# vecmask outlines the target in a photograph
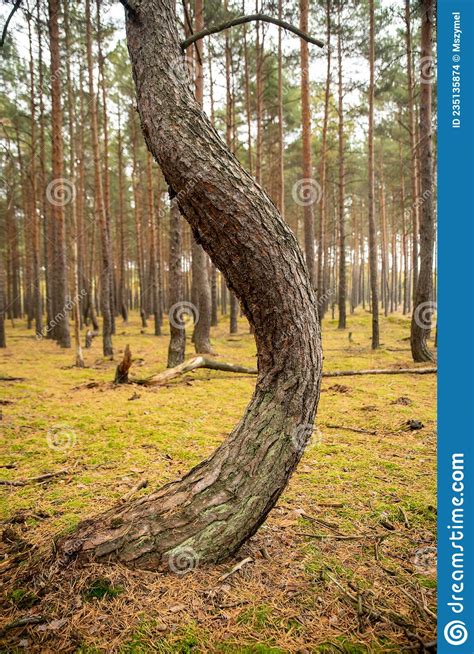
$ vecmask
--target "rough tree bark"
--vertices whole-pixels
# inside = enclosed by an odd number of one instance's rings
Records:
[[[345,182],[344,127],[343,88],[343,61],[342,42],[343,38],[342,31],[342,3],[338,3],[338,24],[337,47],[338,73],[338,147],[339,161],[338,212],[339,234],[339,273],[338,306],[339,314],[338,329],[346,329],[346,296],[347,292],[346,283],[346,256],[345,249],[346,245],[345,212]]]
[[[377,250],[375,216],[375,180],[374,157],[374,99],[375,77],[374,65],[375,53],[375,15],[374,0],[369,0],[370,25],[369,36],[369,65],[370,71],[369,94],[369,119],[368,142],[368,163],[369,177],[368,184],[369,188],[368,197],[368,203],[369,207],[368,216],[369,228],[368,232],[369,236],[369,261],[371,296],[372,324],[372,349],[377,349],[380,343],[379,330],[379,314],[378,299],[377,276]]]
[[[54,335],[61,347],[67,348],[71,346],[68,314],[66,310],[67,294],[68,290],[67,281],[67,267],[65,237],[65,218],[64,199],[67,193],[63,186],[63,147],[61,94],[61,77],[59,73],[61,66],[58,17],[59,13],[59,0],[49,0],[49,35],[51,62],[51,100],[52,134],[52,176],[50,197],[52,197],[51,206],[51,221],[53,225],[55,248],[53,266],[53,286],[54,290],[53,305],[54,314],[53,318],[56,322],[54,329]],[[60,196],[55,198],[55,190]],[[63,199],[62,193],[66,194]]]
[[[430,76],[426,74],[427,61],[433,66],[432,49],[432,38],[434,15],[434,0],[423,0],[422,5],[421,28],[421,66],[420,75],[421,81],[420,104],[420,160],[421,194],[423,201],[421,208],[420,225],[420,265],[411,324],[411,348],[414,361],[418,362],[435,360],[428,347],[427,340],[431,327],[431,315],[434,309],[433,298],[433,263],[434,239],[433,166],[432,125],[432,85]]]
[[[234,97],[232,92],[231,75],[231,71],[233,68],[233,59],[229,35],[229,30],[225,31],[225,65],[226,87],[226,144],[231,152],[235,152],[235,141],[233,138],[233,128],[234,124],[233,117]],[[238,301],[234,293],[230,292],[230,309],[229,334],[238,334],[238,318],[239,308]],[[227,0],[225,2],[225,9],[227,12]]]
[[[75,366],[81,368],[85,367],[80,336],[81,321],[79,301],[80,295],[80,270],[78,264],[78,226],[76,197],[72,197],[70,205],[70,215],[72,246],[71,257],[73,304],[72,310],[73,320],[73,329],[75,352]],[[75,146],[76,136],[74,128],[76,121],[76,114],[74,104],[74,99],[71,70],[71,56],[72,52],[68,5],[67,0],[63,4],[63,15],[65,35],[66,67],[66,78],[68,109],[68,126],[70,146],[69,161],[69,179],[74,188],[76,187],[76,150]]]
[[[103,326],[102,336],[103,348],[103,355],[107,357],[113,357],[112,335],[113,327],[110,284],[111,278],[111,254],[106,201],[104,195],[104,190],[100,154],[97,111],[97,100],[94,89],[94,77],[92,53],[92,28],[90,10],[90,0],[86,0],[86,30],[88,81],[89,89],[94,167],[94,194],[95,210],[100,227],[102,260],[100,298]]]
[[[213,353],[210,341],[211,311],[211,296],[208,272],[208,258],[201,245],[198,235],[194,233],[192,243],[192,273],[193,295],[196,299],[198,315],[195,325],[192,339],[195,346],[196,353]],[[202,108],[203,102],[204,81],[203,74],[203,53],[202,40],[196,44],[198,55],[195,62],[195,92],[196,100]],[[203,26],[203,0],[196,0],[195,7],[195,31],[200,31]]]
[[[31,186],[31,228],[32,274],[32,293],[33,313],[35,321],[35,331],[37,335],[41,336],[43,330],[42,315],[41,278],[40,253],[40,240],[39,236],[40,224],[38,219],[37,202],[37,188],[36,161],[37,157],[36,136],[36,125],[37,121],[36,112],[36,87],[34,69],[34,61],[32,43],[31,16],[27,19],[28,27],[29,59],[30,89],[30,119],[31,141],[30,169],[29,173]]]
[[[258,529],[284,489],[311,435],[320,391],[321,365],[320,329],[315,308],[315,296],[298,243],[268,197],[225,146],[194,98],[186,81],[174,76],[174,65],[180,54],[173,0],[142,0],[134,13],[127,17],[127,36],[144,136],[192,229],[241,302],[244,313],[254,327],[258,353],[258,375],[256,389],[245,414],[224,443],[208,458],[183,477],[146,497],[131,501],[79,526],[76,532],[58,542],[59,557],[121,561],[130,566],[154,570],[174,570],[183,559],[192,565],[222,561],[235,552]]]
[[[125,186],[123,162],[123,144],[120,120],[120,110],[119,108],[118,127],[117,156],[118,166],[118,197],[119,201],[118,220],[120,246],[119,249],[119,288],[117,306],[122,316],[124,323],[128,322],[127,282],[126,273],[126,252],[127,248],[125,222]]]
[[[171,309],[176,308],[183,299],[182,243],[182,229],[180,213],[175,200],[171,202],[170,218],[169,241],[169,304]],[[184,362],[186,343],[185,325],[178,320],[173,315],[169,315],[170,331],[170,340],[168,350],[168,360],[167,365],[170,369]]]
[[[309,76],[310,70],[308,44],[302,39],[300,45],[301,77],[301,104],[302,138],[303,178],[301,183],[308,196],[302,199],[304,219],[304,236],[306,263],[309,272],[311,283],[315,287],[315,237],[313,203],[317,200],[317,193],[313,190],[312,171],[312,162],[311,139],[312,135],[311,124],[311,109]],[[309,5],[308,0],[300,0],[300,30],[307,33],[308,29],[308,23]]]
[[[327,141],[329,114],[330,86],[331,82],[331,46],[330,42],[331,30],[331,0],[326,0],[326,24],[327,46],[325,93],[323,126],[320,165],[320,170],[319,168],[321,192],[319,202],[320,218],[319,222],[318,243],[317,284],[318,308],[321,319],[327,309],[328,303],[325,297],[326,290],[326,279],[324,263],[325,258],[327,259],[326,235],[327,193],[326,186],[327,168],[328,148]]]
[[[5,319],[6,295],[5,291],[6,283],[6,278],[3,255],[0,252],[0,348],[6,348]]]
[[[411,202],[412,224],[412,260],[413,300],[415,300],[415,295],[418,276],[418,234],[419,216],[418,199],[419,195],[418,190],[419,183],[418,176],[417,147],[417,141],[414,102],[413,65],[413,55],[411,25],[411,13],[410,0],[405,0],[405,19],[406,29],[405,36],[407,63],[407,84],[408,106],[410,149],[411,183]]]

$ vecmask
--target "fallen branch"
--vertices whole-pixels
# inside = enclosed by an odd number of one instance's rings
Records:
[[[5,635],[8,630],[19,628],[31,625],[37,625],[46,622],[46,617],[39,615],[33,615],[29,616],[26,616],[15,620],[5,625],[0,631],[0,636]]]
[[[134,383],[146,386],[159,386],[167,384],[168,382],[177,377],[197,369],[208,369],[227,372],[254,375],[258,374],[257,368],[249,368],[239,365],[221,362],[201,356],[197,356],[173,368],[168,369],[163,372],[148,378],[141,380],[132,380]],[[323,372],[322,377],[333,377],[359,375],[386,374],[420,374],[437,373],[437,368],[408,368],[406,369],[379,369],[341,371]],[[366,433],[364,430],[360,433]]]
[[[373,430],[369,430],[358,428],[340,425],[332,424],[326,424],[325,427],[331,429],[339,429],[352,432],[372,435],[376,435],[378,433],[377,432]]]
[[[402,629],[408,637],[418,641],[424,651],[431,651],[436,644],[432,642],[424,642],[420,635],[415,631],[413,631],[414,624],[398,613],[389,609],[381,608],[377,611],[372,608],[367,606],[364,602],[363,592],[355,588],[352,584],[352,588],[358,594],[355,595],[346,589],[339,581],[326,571],[325,574],[329,580],[333,582],[341,591],[345,597],[354,604],[360,614],[364,614],[370,619],[376,621],[384,621]]]
[[[147,487],[148,485],[148,480],[146,479],[142,479],[141,481],[137,483],[134,487],[131,488],[129,492],[122,497],[120,501],[124,503],[131,499],[132,496],[137,492],[142,489]]]
[[[197,369],[203,368],[228,372],[256,375],[258,370],[252,368],[248,368],[238,365],[217,361],[200,356],[198,356],[173,368],[168,369],[163,372],[149,378],[142,380],[132,380],[136,383],[147,386],[159,386],[167,384],[168,382],[177,377]]]
[[[235,565],[233,567],[229,572],[221,576],[218,581],[220,582],[224,581],[232,575],[243,568],[243,566],[249,563],[254,561],[251,557],[246,557]]]
[[[437,373],[437,367],[431,367],[429,368],[411,368],[389,369],[377,369],[355,370],[341,371],[323,372],[323,377],[331,377],[354,376],[358,375],[397,374],[433,374]]]
[[[30,483],[36,483],[44,481],[55,477],[64,475],[69,474],[70,470],[68,469],[64,469],[57,472],[43,474],[43,475],[33,477],[22,480],[0,480],[0,485],[20,486],[24,486]]]
[[[0,375],[0,381],[12,382],[17,381],[24,381],[24,378],[20,377],[16,377],[7,375]]]

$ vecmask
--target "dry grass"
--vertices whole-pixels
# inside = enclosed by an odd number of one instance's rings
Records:
[[[197,652],[275,654],[283,652],[385,652],[424,651],[422,644],[434,640],[436,592],[434,557],[436,519],[435,498],[435,376],[416,375],[324,379],[317,423],[323,438],[308,449],[287,490],[265,524],[234,560],[219,566],[198,568],[183,576],[160,575],[113,566],[96,565],[58,570],[49,557],[26,582],[21,580],[38,551],[51,552],[54,536],[72,530],[79,520],[108,508],[145,476],[151,488],[175,478],[212,451],[239,418],[251,394],[255,378],[201,370],[163,388],[121,387],[84,388],[84,382],[111,380],[116,363],[102,360],[99,338],[86,354],[87,370],[71,369],[72,354],[47,341],[38,342],[22,326],[8,329],[8,349],[0,353],[1,374],[25,377],[24,382],[0,383],[3,415],[4,450],[0,478],[14,481],[68,468],[69,474],[22,486],[3,486],[3,538],[0,544],[6,562],[18,554],[25,559],[16,567],[3,563],[3,626],[23,616],[41,616],[43,623],[10,629],[3,634],[4,652],[119,652],[123,654]],[[325,368],[342,369],[411,365],[407,340],[409,320],[399,315],[382,321],[383,347],[375,353],[370,352],[370,317],[361,312],[349,318],[349,331],[339,332],[334,321],[324,321]],[[119,327],[115,343],[118,355],[129,342],[136,361],[131,372],[140,378],[165,368],[167,338],[142,333],[135,317],[127,327]],[[243,322],[238,337],[227,337],[227,321],[212,333],[215,348],[223,359],[252,366],[256,348]],[[218,578],[246,555],[254,560],[223,582]],[[402,428],[410,417],[424,422],[423,430],[410,432]],[[325,427],[333,424],[377,432],[373,435]],[[333,536],[354,536],[353,541]]]

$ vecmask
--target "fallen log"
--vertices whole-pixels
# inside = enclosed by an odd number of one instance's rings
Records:
[[[197,369],[208,369],[236,373],[255,375],[258,373],[257,368],[249,368],[242,366],[218,361],[204,357],[199,356],[191,359],[173,368],[168,369],[163,372],[148,378],[140,380],[133,380],[134,383],[146,386],[159,386],[164,385],[173,379],[187,373]],[[429,368],[411,368],[389,369],[346,370],[342,371],[329,371],[323,372],[323,377],[335,377],[359,375],[392,374],[429,374],[438,372],[436,367]]]
[[[333,371],[323,372],[323,377],[340,377],[345,376],[368,375],[387,374],[385,375],[394,374],[433,374],[437,373],[437,367],[430,367],[428,368],[410,368],[388,369],[377,369]]]
[[[191,359],[173,368],[168,369],[163,372],[146,379],[140,380],[133,380],[134,383],[140,384],[146,386],[159,386],[167,384],[168,382],[177,377],[197,369],[203,368],[208,369],[236,373],[256,375],[257,369],[232,364],[218,361],[200,356]]]
[[[28,478],[21,480],[0,480],[0,485],[17,486],[24,486],[30,483],[37,483],[45,481],[58,476],[66,475],[70,473],[70,469],[64,469],[54,472],[48,473],[33,477]]]

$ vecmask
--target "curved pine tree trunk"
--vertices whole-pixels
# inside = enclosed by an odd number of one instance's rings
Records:
[[[234,553],[257,530],[281,494],[297,464],[312,431],[320,391],[321,363],[320,333],[314,295],[303,256],[293,235],[268,197],[225,146],[194,99],[186,81],[172,73],[180,54],[173,0],[142,0],[136,16],[127,20],[127,35],[144,135],[178,201],[181,212],[238,299],[255,332],[258,354],[258,375],[256,389],[244,415],[225,442],[212,455],[181,479],[147,496],[123,505],[79,526],[76,533],[57,543],[62,558],[117,560],[131,566],[153,570],[175,570],[183,563],[192,565],[222,561]]]

